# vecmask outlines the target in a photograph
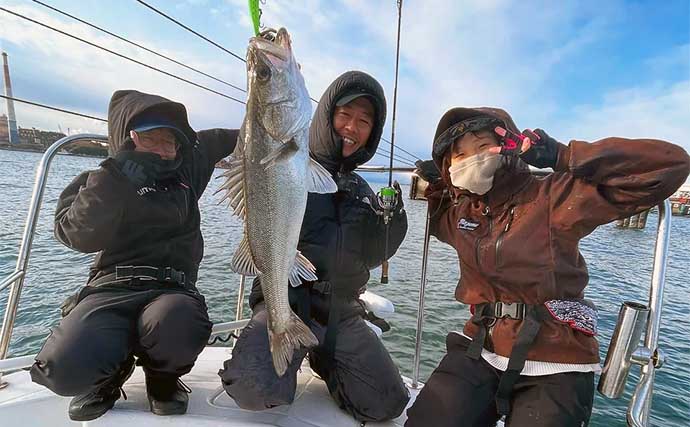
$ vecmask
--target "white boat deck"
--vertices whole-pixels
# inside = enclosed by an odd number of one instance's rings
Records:
[[[10,384],[0,391],[0,424],[7,427],[72,426],[81,424],[85,426],[193,426],[197,427],[216,426],[239,427],[270,426],[293,427],[321,426],[342,427],[356,427],[361,424],[338,408],[329,395],[325,383],[310,370],[308,364],[304,364],[298,376],[296,396],[293,404],[259,412],[246,411],[236,406],[234,402],[220,387],[220,379],[217,373],[222,366],[223,361],[230,357],[230,349],[223,347],[207,347],[200,356],[192,371],[181,379],[192,389],[187,415],[177,416],[156,416],[150,412],[145,390],[143,371],[139,366],[123,387],[129,400],[120,399],[112,410],[96,420],[81,423],[69,420],[67,412],[70,398],[57,396],[45,388],[31,382],[28,371],[22,371],[7,375],[2,378]],[[405,412],[398,419],[383,423],[367,423],[366,426],[404,426]],[[411,404],[419,391],[410,389],[411,399],[407,407]],[[403,378],[408,385],[410,380]]]

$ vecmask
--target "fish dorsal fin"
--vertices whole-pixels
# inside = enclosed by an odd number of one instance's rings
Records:
[[[333,193],[337,191],[337,186],[331,175],[323,166],[310,157],[309,170],[307,181],[307,191],[314,193]]]
[[[277,148],[270,153],[260,161],[260,165],[265,165],[265,170],[273,166],[278,163],[289,160],[294,154],[298,152],[299,148],[294,138],[292,138],[287,142],[282,144]]]
[[[260,272],[254,263],[252,254],[246,234],[244,234],[243,238],[233,257],[231,264],[231,269],[236,273],[248,276],[256,276],[260,274]]]
[[[311,262],[298,251],[293,266],[293,267],[289,277],[289,284],[294,287],[301,285],[302,281],[315,281],[319,278],[315,275],[316,269]]]
[[[246,211],[244,185],[244,161],[243,142],[239,139],[237,146],[231,157],[228,169],[222,174],[226,179],[225,183],[215,192],[217,193],[225,190],[225,193],[219,202],[219,204],[226,200],[229,200],[229,204],[233,209],[235,215],[239,216],[242,220],[246,220]]]

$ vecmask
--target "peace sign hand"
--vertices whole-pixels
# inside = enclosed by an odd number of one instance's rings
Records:
[[[528,164],[540,168],[554,168],[557,164],[559,145],[558,141],[551,137],[544,131],[540,129],[532,130],[526,129],[519,135],[501,127],[496,127],[495,132],[504,139],[501,147],[494,147],[489,150],[493,153],[507,155],[517,155]],[[518,144],[520,147],[518,151]]]

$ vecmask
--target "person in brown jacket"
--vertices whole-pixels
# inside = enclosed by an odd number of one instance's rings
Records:
[[[418,173],[431,184],[426,190],[431,216],[430,233],[456,249],[462,274],[454,295],[458,301],[470,305],[472,316],[461,332],[450,332],[446,338],[447,352],[407,413],[407,426],[492,426],[503,415],[508,426],[584,426],[589,422],[594,394],[594,373],[600,370],[594,305],[583,297],[589,273],[578,247],[579,241],[600,225],[649,209],[670,196],[686,179],[690,171],[690,157],[681,147],[659,140],[647,139],[608,138],[592,143],[573,140],[566,147],[540,130],[520,132],[509,115],[499,108],[453,108],[442,117],[436,131],[432,152],[433,161],[418,162]],[[554,170],[546,178],[532,175],[527,165]]]

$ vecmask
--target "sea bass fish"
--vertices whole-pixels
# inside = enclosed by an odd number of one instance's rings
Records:
[[[244,220],[244,236],[232,260],[232,270],[243,275],[259,276],[268,314],[268,332],[274,367],[279,376],[283,375],[292,359],[294,350],[302,346],[311,347],[319,343],[312,332],[290,308],[288,298],[288,285],[299,286],[303,280],[316,281],[315,268],[297,249],[308,192],[329,193],[338,190],[329,172],[309,156],[308,141],[309,123],[312,114],[310,98],[298,65],[293,55],[290,37],[285,28],[276,31],[265,32],[250,40],[247,55],[248,94],[246,112],[237,145],[230,161],[230,168],[225,174],[226,180],[221,189],[227,191],[223,199],[229,200],[234,212]]]

